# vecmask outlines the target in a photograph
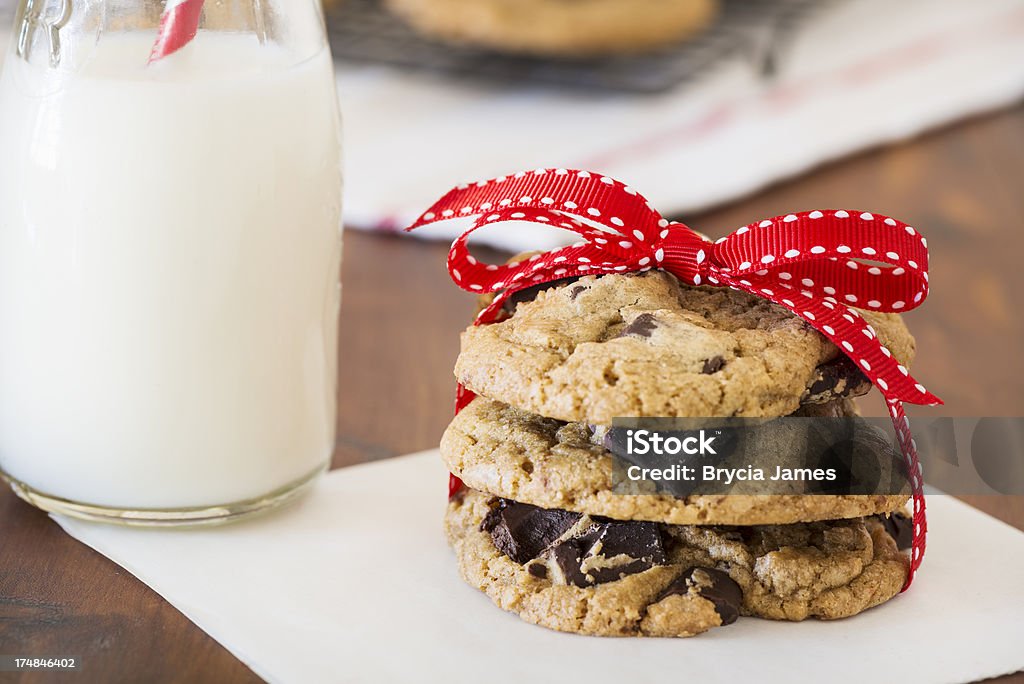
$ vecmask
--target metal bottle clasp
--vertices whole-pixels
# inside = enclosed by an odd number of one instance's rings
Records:
[[[30,51],[34,43],[35,37],[38,32],[45,32],[49,43],[49,54],[50,66],[55,68],[59,65],[61,58],[61,48],[59,31],[70,21],[72,10],[72,0],[62,0],[58,3],[48,3],[44,0],[26,0],[23,19],[22,19],[15,53],[20,57],[27,60]],[[45,14],[47,7],[53,7],[58,11]]]

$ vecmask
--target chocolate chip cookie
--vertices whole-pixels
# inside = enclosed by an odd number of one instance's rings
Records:
[[[499,51],[534,55],[575,57],[649,51],[681,40],[707,26],[715,15],[718,0],[631,0],[627,3],[620,0],[386,0],[387,7],[423,34],[450,42],[479,46]]]
[[[789,525],[740,527],[684,526],[635,521],[626,522],[554,509],[543,509],[466,489],[450,500],[445,527],[465,581],[485,592],[496,604],[527,621],[556,630],[603,636],[691,636],[735,621],[740,615],[795,621],[812,617],[832,619],[854,615],[896,596],[905,581],[908,563],[882,521],[873,518]]]
[[[672,275],[658,270],[637,274],[589,276],[535,291],[533,300],[520,298],[511,316],[493,324],[469,327],[462,335],[462,349],[455,368],[456,378],[474,392],[538,415],[570,422],[610,424],[613,418],[628,416],[671,417],[737,416],[748,417],[777,417],[791,414],[803,404],[825,402],[866,392],[871,384],[830,341],[786,309],[738,290],[684,286]],[[898,315],[873,312],[860,312],[896,359],[908,366],[914,355],[914,342]]]
[[[501,403],[478,397],[456,416],[441,438],[440,453],[449,470],[471,487],[502,497],[547,508],[556,508],[625,520],[645,520],[683,525],[718,524],[742,525],[779,524],[856,517],[899,510],[908,500],[909,486],[895,488],[890,491],[907,491],[902,494],[766,494],[763,484],[751,483],[750,491],[760,493],[674,496],[668,493],[623,493],[613,490],[613,457],[595,437],[592,427],[582,423],[566,423],[529,414]],[[856,411],[849,400],[819,406],[814,413],[830,410],[835,414],[851,415]],[[782,450],[772,450],[770,460],[782,463],[787,456]],[[893,448],[883,443],[877,449]]]

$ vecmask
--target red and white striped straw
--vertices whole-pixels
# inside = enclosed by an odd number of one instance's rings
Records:
[[[166,57],[181,49],[186,45],[196,36],[204,3],[204,0],[168,0],[161,18],[158,37],[152,49],[149,59],[150,64]]]

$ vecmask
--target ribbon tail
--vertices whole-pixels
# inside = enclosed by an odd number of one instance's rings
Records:
[[[466,388],[461,382],[457,384],[455,404],[455,413],[456,415],[470,403],[474,400],[477,394]],[[450,500],[464,488],[465,486],[461,479],[452,473],[449,473],[448,492],[448,499]]]
[[[926,517],[926,505],[923,489],[922,469],[919,461],[916,444],[911,435],[909,419],[905,414],[902,401],[890,400],[887,405],[907,468],[907,474],[912,488],[913,504],[912,522],[913,526],[913,537],[910,564],[906,581],[901,591],[906,591],[911,584],[924,556],[926,545],[927,524]]]
[[[464,483],[455,475],[449,472],[448,495],[449,500],[465,487]]]
[[[460,382],[457,386],[455,405],[455,409],[454,413],[457,414],[476,398],[476,394],[467,388]]]

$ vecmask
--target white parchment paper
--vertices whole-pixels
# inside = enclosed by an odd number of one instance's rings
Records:
[[[330,472],[309,496],[285,510],[248,522],[206,530],[170,531],[117,528],[56,517],[66,531],[135,574],[263,677],[272,682],[540,682],[786,682],[802,680],[838,682],[958,682],[981,679],[1024,668],[1021,629],[1024,625],[1024,534],[947,496],[930,496],[928,553],[912,590],[892,601],[853,618],[834,622],[781,623],[749,618],[691,639],[606,639],[564,634],[529,625],[493,606],[485,596],[461,582],[441,530],[447,476],[435,451]]]

